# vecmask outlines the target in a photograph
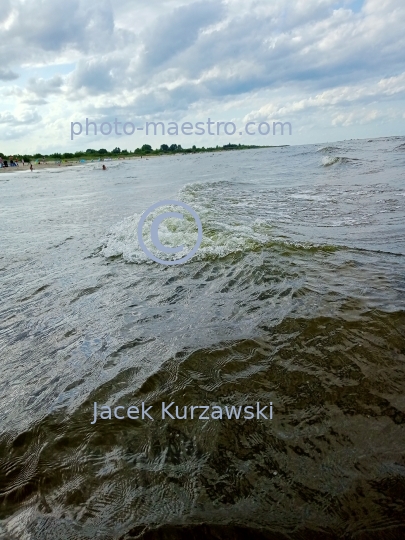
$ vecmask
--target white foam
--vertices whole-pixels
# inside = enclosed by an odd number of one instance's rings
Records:
[[[271,229],[267,221],[254,218],[250,223],[248,219],[241,220],[230,212],[225,215],[219,205],[209,197],[210,188],[204,190],[204,197],[196,193],[200,191],[198,184],[185,186],[179,195],[179,199],[189,204],[195,209],[201,220],[203,228],[203,240],[197,253],[193,259],[202,260],[223,257],[233,253],[251,251],[267,245],[271,240]],[[192,216],[181,207],[169,206],[160,208],[148,216],[143,229],[143,238],[148,249],[158,257],[164,260],[174,260],[182,258],[191,251],[197,239],[197,227]],[[134,214],[112,227],[106,237],[102,242],[101,254],[105,257],[114,257],[121,256],[125,261],[135,263],[148,263],[152,262],[144,253],[138,242],[137,231],[140,215]],[[164,220],[159,227],[159,238],[161,243],[169,247],[184,245],[185,249],[175,254],[164,254],[156,249],[150,239],[150,227],[153,220],[156,216],[167,211],[179,211],[185,216],[183,220],[172,218]],[[233,206],[238,207],[238,202],[235,198]],[[211,196],[219,195],[211,192]]]

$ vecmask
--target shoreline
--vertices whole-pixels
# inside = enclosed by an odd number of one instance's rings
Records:
[[[50,169],[59,168],[74,167],[86,165],[91,164],[104,164],[107,166],[109,165],[106,164],[114,162],[132,160],[136,159],[137,160],[142,158],[136,156],[132,156],[127,158],[115,159],[111,161],[91,161],[91,160],[84,162],[76,161],[72,161],[61,163],[49,163],[33,164],[33,171]],[[0,167],[0,174],[5,173],[28,172],[30,171],[30,165],[25,164],[24,166],[20,164],[19,166],[15,167]],[[143,159],[155,158],[160,156],[153,155],[147,157],[143,156]]]
[[[90,164],[105,164],[108,168],[108,163],[115,163],[121,161],[148,159],[153,159],[163,157],[171,157],[189,155],[195,155],[228,152],[231,150],[219,150],[191,153],[173,153],[151,154],[136,156],[137,155],[126,157],[113,159],[110,161],[94,161],[89,160],[84,162],[76,161],[69,161],[60,163],[51,162],[49,163],[33,164],[33,171],[67,167],[75,167]],[[31,169],[28,163],[27,165],[15,167],[0,167],[0,174],[6,173],[27,172]],[[265,147],[232,149],[233,152],[237,151],[256,150],[259,148],[277,148],[289,145],[282,145],[278,146],[273,146]]]

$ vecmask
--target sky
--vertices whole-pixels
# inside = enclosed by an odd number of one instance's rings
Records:
[[[338,140],[404,135],[405,111],[405,2],[400,0],[66,0],[0,0],[0,153],[48,153],[119,147],[131,151],[145,143],[157,148],[161,143],[204,146],[230,144],[299,144],[333,142]],[[234,134],[225,134],[222,127],[211,128],[215,135],[181,133],[182,123],[206,122],[209,118],[213,122],[228,122],[228,133],[232,132],[232,122],[237,128]],[[137,128],[132,135],[120,134],[124,123],[140,128],[150,121],[165,123],[165,136]],[[85,125],[86,120],[97,123],[97,136],[92,128],[72,137],[72,122]],[[116,121],[122,124],[109,135],[100,134],[101,123]],[[180,133],[167,135],[169,122],[178,123]],[[285,125],[284,135],[272,128],[274,122],[291,123]],[[248,130],[254,134],[247,134],[244,129],[247,122],[253,122]],[[80,131],[79,124],[73,124],[76,134]]]

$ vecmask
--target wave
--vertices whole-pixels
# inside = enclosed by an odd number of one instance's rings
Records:
[[[268,249],[332,251],[340,248],[335,246],[293,241],[278,234],[277,222],[285,220],[290,221],[288,215],[274,214],[267,202],[273,195],[250,194],[250,199],[246,200],[247,191],[235,192],[235,184],[227,181],[220,181],[209,183],[194,183],[184,186],[177,195],[178,200],[186,202],[194,208],[201,220],[203,229],[203,240],[192,261],[212,260],[238,254],[244,254]],[[178,207],[173,205],[160,207],[149,215],[144,225],[143,236],[147,248],[159,258],[166,260],[176,260],[182,258],[190,252],[197,240],[197,227],[193,217],[179,207],[185,219],[168,218],[159,225],[159,239],[165,245],[171,247],[182,245],[184,250],[174,254],[163,254],[157,251],[150,238],[150,227],[154,218],[166,211],[179,211]],[[135,214],[114,225],[102,240],[97,253],[106,258],[122,258],[126,263],[151,264],[152,262],[139,246],[138,239],[138,225],[141,215]],[[258,208],[261,201],[262,207]],[[245,189],[250,185],[246,184]]]
[[[337,164],[349,164],[353,163],[354,164],[357,162],[361,161],[361,160],[357,158],[353,158],[334,156],[325,156],[322,160],[322,166],[327,167]]]
[[[256,220],[250,224],[233,224],[217,221],[206,212],[199,211],[199,215],[202,222],[204,234],[200,248],[193,258],[194,261],[212,260],[238,254],[259,251],[263,249],[278,246],[293,249],[315,250],[320,249],[333,250],[335,246],[318,246],[308,243],[297,243],[277,240],[272,235],[273,227],[261,220]],[[140,215],[134,214],[113,227],[102,241],[100,254],[107,258],[121,257],[125,262],[140,264],[144,263],[151,264],[152,262],[145,254],[138,244],[137,231]],[[197,237],[197,230],[193,219],[188,217],[184,212],[184,220],[167,219],[159,226],[159,238],[164,245],[171,246],[183,245],[185,249],[175,254],[164,254],[157,252],[148,235],[144,235],[145,245],[158,257],[164,260],[175,260],[183,257],[194,247]],[[150,230],[151,221],[157,214],[153,213],[151,218],[147,219],[144,231]],[[176,210],[175,206],[160,207],[159,212]]]
[[[267,250],[323,250],[330,250],[360,247],[357,242],[345,241],[343,245],[333,242],[321,232],[304,238],[295,232],[301,228],[316,227],[318,231],[330,229],[361,227],[381,222],[381,216],[390,216],[383,219],[397,223],[401,218],[404,193],[402,189],[391,189],[384,184],[354,185],[349,189],[337,185],[329,186],[296,186],[292,188],[278,187],[268,188],[256,186],[248,180],[248,178],[238,182],[223,180],[212,182],[196,182],[185,185],[177,194],[176,199],[183,201],[195,209],[202,223],[203,231],[202,242],[192,261],[205,261]],[[159,208],[148,217],[144,225],[143,237],[147,247],[155,256],[164,260],[175,260],[185,257],[193,248],[197,239],[197,226],[192,216],[175,206]],[[137,229],[141,214],[134,214],[114,225],[102,240],[93,254],[109,258],[121,258],[127,263],[152,264],[150,259],[139,246]],[[157,215],[169,211],[180,210],[184,217],[183,221],[175,218],[163,220],[159,228],[160,241],[169,247],[184,246],[183,250],[175,254],[163,254],[157,250],[150,239],[150,229],[152,221]],[[355,158],[324,156],[323,167],[360,163]],[[356,203],[360,196],[363,202],[360,207]]]
[[[326,146],[317,150],[317,152],[326,153],[333,152],[341,150],[341,148],[336,146]]]

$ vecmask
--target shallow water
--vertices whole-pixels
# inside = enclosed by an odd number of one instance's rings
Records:
[[[399,538],[405,508],[405,187],[404,183],[405,137],[317,145],[167,157],[110,164],[107,173],[94,164],[66,169],[0,175],[2,248],[0,255],[1,297],[0,538],[36,539],[133,538],[143,534],[158,538],[256,537],[265,538]],[[162,266],[149,261],[138,246],[136,229],[140,215],[153,203],[168,198],[184,201],[198,211],[205,235],[198,254],[184,266]],[[157,413],[162,401],[185,405],[244,405],[273,402],[273,420],[160,420],[99,420],[93,426],[93,402],[109,406],[150,404]],[[197,233],[192,221],[175,221],[160,228],[163,243],[193,245]],[[208,528],[192,528],[204,522]]]

